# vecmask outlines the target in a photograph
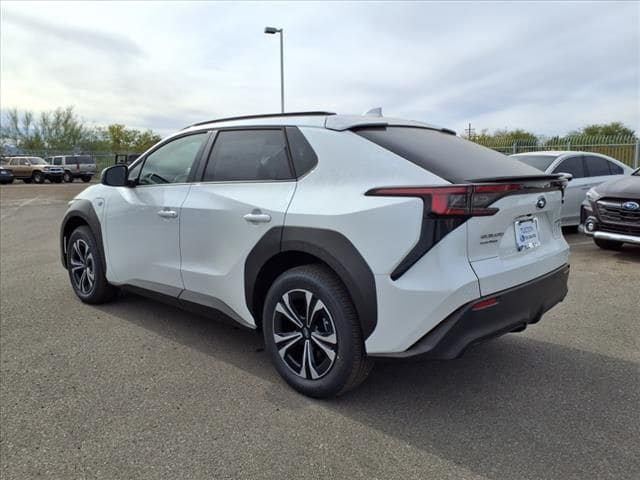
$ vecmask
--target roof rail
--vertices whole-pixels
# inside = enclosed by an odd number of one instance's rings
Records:
[[[331,115],[336,115],[336,112],[318,111],[304,111],[302,112],[272,113],[265,114],[249,115],[223,118],[200,122],[185,127],[185,129],[190,127],[203,125],[213,123],[236,120],[241,120],[259,118],[284,117],[299,116],[308,116]]]

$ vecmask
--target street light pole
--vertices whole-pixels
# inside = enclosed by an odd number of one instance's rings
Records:
[[[283,38],[283,30],[281,27],[280,29],[273,27],[265,27],[264,32],[266,34],[271,34],[280,33],[280,58],[281,88],[281,113],[284,113],[284,73]]]

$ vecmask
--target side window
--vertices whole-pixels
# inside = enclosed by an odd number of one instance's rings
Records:
[[[612,175],[622,175],[624,172],[623,168],[620,166],[611,162],[608,162],[609,166],[610,172]]]
[[[20,161],[20,165],[26,166],[30,165],[30,161],[29,163],[28,159],[21,159]]]
[[[586,176],[582,156],[573,156],[575,157],[570,157],[564,160],[555,168],[553,173],[569,173],[573,175],[573,178],[582,178]]]
[[[611,173],[609,169],[609,162],[605,159],[600,157],[592,156],[585,156],[585,161],[588,174],[589,177],[598,176],[610,175]]]
[[[264,180],[283,180],[292,178],[283,130],[278,129],[269,130],[244,130],[222,131],[218,133],[204,175],[203,181],[241,181]]]
[[[62,165],[62,158],[60,157],[54,157],[53,161],[53,165]]]
[[[165,144],[145,158],[139,178],[139,185],[145,185],[179,183],[187,182],[191,168],[202,146],[208,135],[206,132],[196,134],[182,137]]]
[[[316,166],[318,160],[316,154],[302,132],[297,127],[286,127],[286,132],[296,177],[300,177],[306,174]]]

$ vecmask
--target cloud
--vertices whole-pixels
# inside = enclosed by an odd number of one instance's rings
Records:
[[[74,46],[80,46],[84,48],[92,49],[118,57],[138,57],[143,55],[143,51],[135,42],[124,36],[101,32],[86,28],[53,23],[32,16],[10,11],[3,11],[2,22],[28,30],[37,35],[63,41]]]
[[[640,6],[634,2],[600,2],[426,3],[416,2],[229,2],[42,3],[37,5],[2,2],[2,65],[0,106],[4,109],[13,106],[41,111],[72,103],[83,117],[98,123],[126,123],[137,128],[154,128],[165,134],[197,120],[279,110],[279,52],[277,36],[262,34],[265,24],[284,28],[286,108],[291,111],[326,109],[346,113],[358,113],[380,105],[386,114],[423,120],[462,131],[470,121],[476,129],[525,128],[546,135],[562,134],[590,123],[619,120],[640,131]]]

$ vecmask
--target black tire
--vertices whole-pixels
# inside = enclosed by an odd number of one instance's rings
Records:
[[[86,183],[87,183],[91,181],[91,177],[89,176],[85,176],[81,177],[82,181]]]
[[[621,242],[609,240],[594,238],[594,241],[596,245],[602,249],[608,250],[612,250],[616,251],[621,250],[623,243]]]
[[[26,184],[30,184],[32,181],[32,179],[30,178],[25,178],[21,180]]]
[[[63,175],[63,180],[65,183],[69,183],[73,182],[73,177],[70,172],[66,171],[65,171]]]
[[[36,184],[41,184],[45,182],[45,177],[43,173],[38,171],[34,172],[33,171],[32,178],[33,182],[38,183]]]
[[[322,398],[340,395],[357,386],[367,377],[373,365],[373,360],[366,356],[360,325],[351,299],[343,283],[330,269],[321,265],[305,265],[288,270],[277,278],[267,293],[263,313],[263,331],[266,348],[277,371],[289,385],[299,392],[311,397]],[[298,322],[291,321],[289,314],[293,315]],[[311,309],[310,322],[305,319]],[[274,331],[280,335],[278,341],[274,336]],[[306,351],[311,352],[311,356],[305,357]],[[287,335],[291,335],[286,341],[282,340]],[[333,352],[333,359],[327,352]],[[284,307],[289,313],[283,314]],[[285,307],[287,301],[291,308]],[[279,354],[284,349],[284,355]]]
[[[67,269],[73,290],[81,301],[91,304],[100,304],[112,300],[117,294],[117,288],[109,284],[105,275],[105,268],[103,264],[101,255],[91,231],[87,226],[80,226],[73,231],[69,238],[67,245]],[[93,282],[90,281],[93,274]]]

